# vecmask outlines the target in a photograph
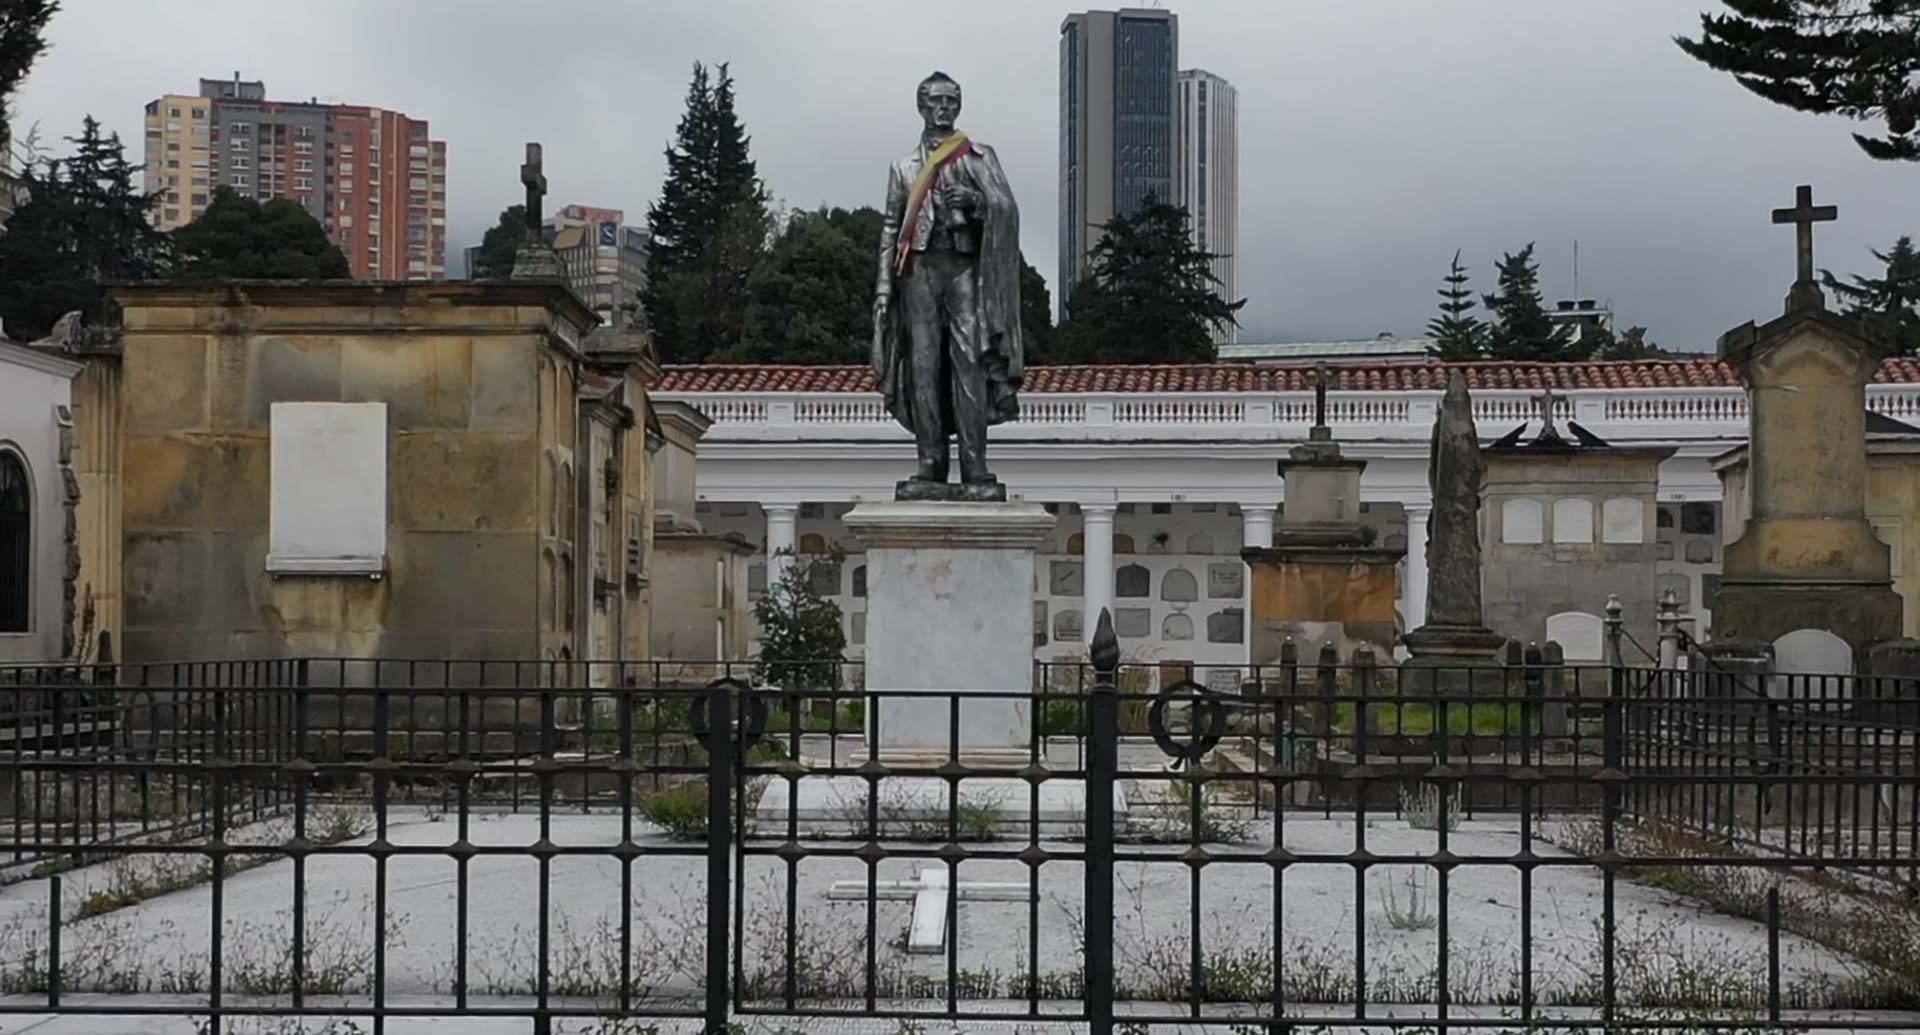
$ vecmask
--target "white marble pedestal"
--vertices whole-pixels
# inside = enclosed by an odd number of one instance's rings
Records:
[[[864,670],[870,694],[866,709],[881,762],[935,766],[950,760],[953,695],[1029,694],[1032,681],[1032,610],[1036,551],[1055,523],[1039,504],[931,501],[862,503],[843,517],[843,523],[866,547],[868,597]],[[963,696],[959,700],[959,761],[976,766],[1022,766],[1031,759],[1031,699]],[[886,696],[887,691],[927,691],[936,695],[920,699]]]

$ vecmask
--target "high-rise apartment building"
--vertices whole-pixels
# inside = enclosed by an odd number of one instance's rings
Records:
[[[1127,8],[1116,11],[1093,11],[1067,15],[1060,28],[1059,279],[1055,286],[1062,313],[1073,286],[1083,276],[1085,255],[1098,238],[1099,228],[1116,214],[1133,211],[1149,194],[1168,201],[1177,201],[1175,180],[1178,43],[1178,17],[1167,10]]]
[[[1228,301],[1238,300],[1236,259],[1238,206],[1237,90],[1225,79],[1203,70],[1191,69],[1179,72],[1177,199],[1187,210],[1194,245],[1217,256],[1211,266],[1219,294]],[[1214,331],[1215,344],[1230,344],[1237,340],[1236,326]]]
[[[263,82],[202,79],[197,96],[165,95],[146,108],[145,188],[162,194],[152,218],[165,231],[187,224],[204,211],[214,188],[225,186],[251,199],[289,198],[308,208],[344,252],[357,279],[434,280],[445,279],[446,145],[430,138],[428,122],[376,107],[267,100]]]

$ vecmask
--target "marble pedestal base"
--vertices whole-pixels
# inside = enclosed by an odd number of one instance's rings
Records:
[[[1505,680],[1496,654],[1505,642],[1505,638],[1482,627],[1428,624],[1404,635],[1403,642],[1411,656],[1401,664],[1402,686],[1407,692],[1487,696],[1500,696],[1505,694]]]
[[[954,741],[954,704],[958,702],[958,746],[962,761],[979,765],[1021,765],[1028,759],[1031,744],[1032,610],[1036,550],[1055,523],[1039,504],[943,501],[863,503],[844,516],[844,524],[866,547],[868,597],[864,670],[869,697],[866,708],[879,757],[886,762],[935,765],[949,760]]]

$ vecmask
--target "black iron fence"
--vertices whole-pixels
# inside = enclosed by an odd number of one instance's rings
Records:
[[[1001,694],[875,692],[840,670],[799,691],[756,689],[745,666],[351,661],[1,669],[0,853],[14,862],[0,891],[0,1015],[197,1016],[216,1031],[238,1019],[454,1017],[523,1018],[537,1032],[568,1022],[627,1017],[712,1032],[760,1019],[887,1017],[908,1025],[989,1021],[1087,1025],[1092,1032],[1199,1023],[1267,1030],[1677,1030],[1736,1023],[1748,1030],[1914,1030],[1920,1026],[1920,919],[1885,884],[1910,884],[1920,857],[1912,686],[1830,679],[1566,664],[1419,669],[1380,663],[1248,668],[1235,692],[1106,663]]]

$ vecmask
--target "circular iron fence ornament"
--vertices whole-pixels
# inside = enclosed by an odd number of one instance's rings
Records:
[[[1226,703],[1224,698],[1193,680],[1182,680],[1161,688],[1150,706],[1147,715],[1149,729],[1156,743],[1166,755],[1175,760],[1195,765],[1225,737],[1227,723]],[[1167,724],[1167,710],[1170,705],[1183,698],[1191,704],[1189,740],[1184,744],[1175,739]]]
[[[759,740],[766,728],[768,720],[768,708],[761,695],[753,693],[749,683],[734,677],[727,677],[708,683],[706,689],[710,690],[724,686],[732,690],[736,702],[742,702],[743,711],[738,717],[735,724],[737,744],[743,751]],[[702,694],[694,699],[689,716],[689,724],[696,739],[710,752],[714,749],[708,711],[708,694]]]

